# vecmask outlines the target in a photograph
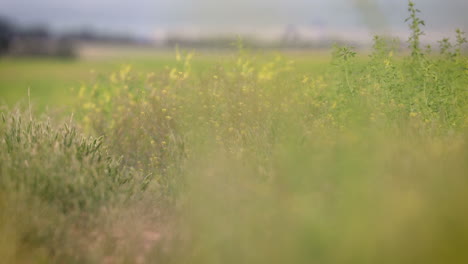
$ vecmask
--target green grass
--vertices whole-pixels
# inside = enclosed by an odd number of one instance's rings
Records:
[[[377,37],[370,56],[358,55],[351,47],[335,47],[332,56],[251,52],[242,48],[235,54],[195,56],[189,52],[176,52],[174,60],[165,56],[142,59],[78,61],[28,60],[5,59],[0,66],[1,81],[17,87],[30,83],[34,105],[51,107],[46,113],[25,102],[16,107],[1,107],[0,135],[0,259],[6,263],[354,263],[467,263],[468,257],[465,249],[468,242],[468,177],[468,91],[468,58],[459,51],[465,43],[461,33],[453,47],[436,56],[421,50],[417,41],[419,23],[412,23],[411,55],[401,54],[386,40]],[[23,96],[1,86],[9,104]],[[75,90],[61,90],[63,85],[77,85]],[[43,91],[32,88],[44,81]],[[94,78],[88,71],[95,68]]]
[[[121,61],[114,59],[93,61],[75,60],[47,59],[20,59],[8,58],[0,60],[0,92],[5,103],[11,105],[28,97],[27,96],[28,87],[31,91],[31,99],[42,108],[47,105],[52,106],[61,106],[69,104],[73,102],[73,98],[72,89],[91,82],[100,74],[105,74],[128,63],[139,66],[142,71],[147,71],[160,70],[172,61],[164,57],[150,60],[141,60],[135,63],[131,60]]]
[[[73,91],[84,85],[88,84],[103,75],[107,75],[111,72],[119,70],[123,65],[131,65],[136,70],[142,73],[157,72],[175,64],[172,53],[150,53],[144,57],[126,57],[119,59],[114,56],[107,58],[90,58],[83,60],[77,60],[34,58],[6,58],[0,59],[0,101],[11,106],[21,101],[26,103],[29,88],[31,92],[31,99],[38,109],[42,110],[48,107],[61,107],[71,105],[74,101],[74,95]],[[296,60],[298,70],[305,72],[314,71],[326,65],[330,59],[327,53],[295,54],[290,56]],[[193,61],[195,71],[203,71],[236,54],[230,54],[212,55],[197,55]]]

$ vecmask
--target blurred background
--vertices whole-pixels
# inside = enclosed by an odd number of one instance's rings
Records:
[[[158,49],[173,48],[175,43],[184,47],[202,49],[221,49],[232,48],[231,42],[239,35],[252,47],[283,49],[321,49],[330,47],[331,43],[342,42],[358,47],[368,47],[371,43],[372,35],[377,33],[397,37],[404,41],[408,36],[408,31],[404,21],[407,16],[407,0],[208,0],[82,0],[78,1],[64,0],[0,0],[0,10],[1,52],[16,55],[90,56],[112,53],[115,47],[133,47],[137,46],[141,49]],[[468,0],[415,0],[416,5],[422,12],[421,17],[427,22],[425,43],[434,43],[444,37],[450,37],[455,28],[467,29],[466,11],[468,10]]]
[[[281,51],[295,61],[296,68],[305,72],[328,65],[331,47],[334,43],[350,45],[365,54],[371,45],[374,33],[398,38],[402,50],[406,49],[409,32],[406,22],[408,0],[79,0],[0,0],[0,103],[11,105],[27,100],[28,88],[31,92],[31,98],[40,110],[48,106],[65,106],[74,101],[70,91],[95,80],[99,74],[107,74],[125,65],[131,65],[140,72],[157,72],[174,65],[174,48],[177,44],[181,50],[194,50],[203,56],[194,56],[194,69],[202,71],[220,61],[221,55],[229,55],[236,50],[236,42],[239,36],[249,49],[270,52]],[[432,44],[435,50],[438,46],[437,41],[449,36],[453,42],[455,28],[468,29],[465,14],[468,9],[468,0],[415,0],[416,5],[422,12],[419,16],[427,22],[421,41],[425,44]]]

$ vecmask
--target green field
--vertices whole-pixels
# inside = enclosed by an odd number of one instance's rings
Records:
[[[159,52],[146,51],[145,53],[132,56],[132,52],[127,49],[123,51],[118,49],[105,57],[99,57],[93,54],[89,55],[85,52],[86,56],[82,59],[10,58],[0,59],[0,101],[11,106],[21,101],[26,102],[29,88],[31,92],[31,99],[36,106],[41,109],[47,106],[66,106],[74,102],[73,90],[91,83],[101,77],[118,70],[126,65],[131,65],[134,70],[140,73],[158,72],[175,65],[173,51]],[[290,54],[291,59],[295,60],[296,68],[302,72],[314,72],[329,64],[331,58],[328,52],[312,52],[300,54]],[[212,68],[216,65],[221,64],[231,57],[236,56],[234,52],[228,53],[224,52],[220,54],[209,54],[197,53],[193,62],[194,71],[201,72]]]
[[[120,58],[110,57],[69,60],[3,58],[0,62],[0,97],[4,102],[0,110],[0,263],[287,263],[468,263],[468,88],[468,57],[462,52],[466,44],[462,31],[450,46],[445,43],[437,54],[422,49],[416,11],[410,7],[413,34],[409,42],[409,52],[402,52],[385,38],[375,38],[373,49],[366,55],[356,53],[352,47],[336,46],[328,53],[284,53],[250,51],[240,45],[237,51],[229,54],[198,54],[186,51]]]
[[[69,104],[73,102],[73,94],[72,90],[91,83],[97,78],[101,76],[120,69],[120,67],[130,64],[134,67],[142,72],[160,71],[166,66],[173,64],[173,59],[168,57],[169,55],[152,55],[150,59],[136,58],[138,59],[124,59],[124,60],[112,58],[91,60],[69,59],[21,58],[23,59],[7,58],[0,60],[0,87],[1,99],[7,104],[12,105],[21,100],[27,100],[28,88],[31,90],[31,97],[34,102],[41,106],[61,106]]]

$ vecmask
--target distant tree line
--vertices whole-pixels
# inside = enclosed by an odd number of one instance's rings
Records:
[[[19,56],[45,56],[68,57],[74,57],[75,51],[71,42],[55,37],[51,34],[47,27],[43,26],[20,27],[14,24],[7,19],[0,17],[0,55]]]
[[[76,54],[76,46],[83,42],[88,43],[134,44],[146,44],[130,36],[125,35],[107,34],[99,33],[91,29],[86,29],[68,32],[59,34],[53,33],[45,26],[37,25],[26,27],[19,27],[7,19],[0,17],[0,56],[4,55],[15,56],[43,56],[66,57],[74,57]]]
[[[12,26],[7,20],[0,17],[0,55],[1,55],[7,52],[11,44],[11,42],[13,35],[13,28]]]

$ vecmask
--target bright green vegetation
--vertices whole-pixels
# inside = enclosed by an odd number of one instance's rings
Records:
[[[144,74],[152,72],[159,72],[168,67],[172,67],[176,64],[172,53],[149,53],[144,57],[140,56],[133,58],[90,58],[86,60],[43,59],[39,58],[33,59],[25,58],[21,59],[5,58],[0,60],[0,102],[12,106],[19,102],[26,103],[28,98],[28,87],[31,92],[31,98],[36,110],[43,110],[47,107],[61,107],[68,106],[74,102],[73,90],[77,89],[83,85],[105,77],[117,69],[126,65],[131,65],[135,72]],[[295,59],[297,70],[305,73],[310,71],[314,72],[329,63],[330,57],[326,52],[305,54],[296,54],[289,56]],[[201,72],[211,69],[214,65],[219,64],[236,55],[227,53],[219,55],[208,54],[204,55],[196,55],[192,63],[194,71]]]
[[[377,37],[371,56],[363,60],[349,47],[335,47],[331,63],[313,62],[306,66],[309,59],[249,52],[240,45],[238,54],[220,59],[197,59],[192,53],[176,51],[176,59],[167,62],[168,67],[137,64],[98,77],[77,87],[67,98],[74,105],[63,114],[35,115],[28,106],[2,110],[0,128],[0,260],[9,263],[467,263],[468,225],[468,129],[468,59],[461,51],[466,42],[461,31],[455,43],[444,40],[441,54],[433,57],[419,45],[420,25],[414,7],[410,5],[413,35],[410,40],[411,55],[400,55],[390,41]],[[87,62],[59,62],[74,64],[63,71],[94,65]],[[28,65],[17,62],[16,71]],[[108,70],[110,64],[98,69]]]
[[[10,105],[16,104],[19,100],[26,101],[29,87],[31,94],[31,99],[41,109],[46,106],[57,107],[71,104],[74,100],[72,90],[78,88],[83,84],[87,84],[116,69],[124,65],[131,64],[137,69],[143,72],[158,71],[173,63],[173,59],[162,55],[153,55],[151,59],[117,59],[95,60],[71,60],[49,59],[18,59],[6,58],[0,61],[0,88],[1,100]],[[202,60],[199,64],[203,66],[204,62]]]

